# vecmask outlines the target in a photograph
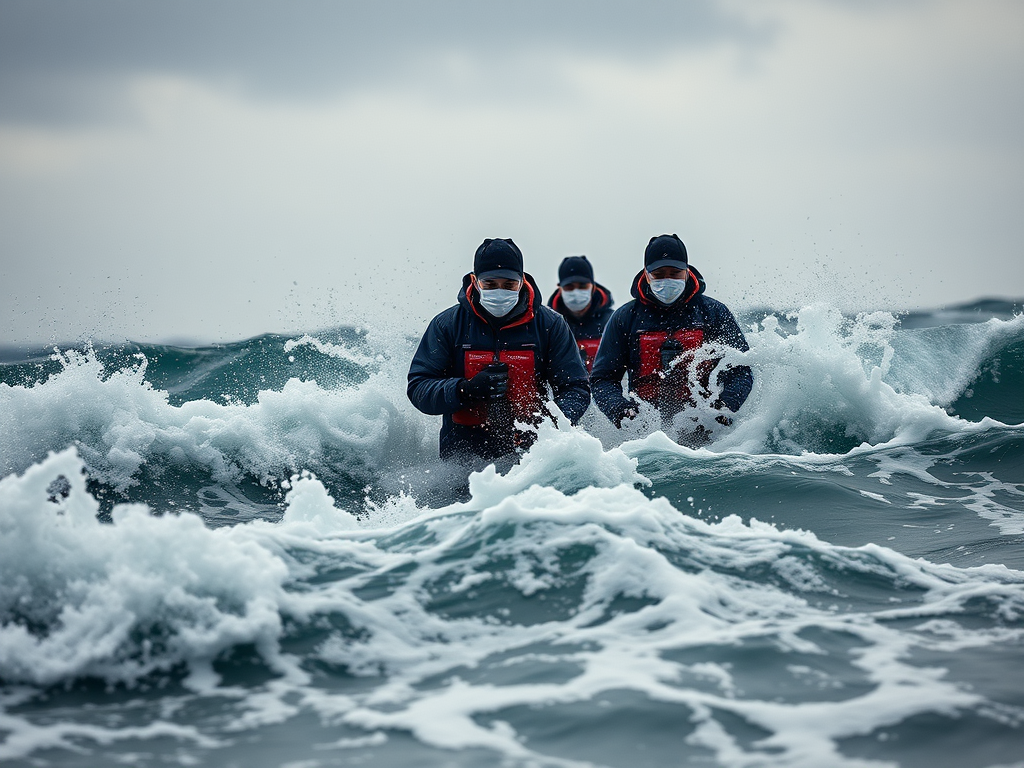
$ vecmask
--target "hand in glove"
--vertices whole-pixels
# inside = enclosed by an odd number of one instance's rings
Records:
[[[459,399],[466,403],[483,402],[500,400],[505,397],[508,386],[508,367],[506,363],[494,363],[489,365],[470,379],[463,379],[458,386]]]
[[[715,419],[715,421],[724,426],[731,426],[733,422],[732,418],[724,413],[720,413]],[[714,409],[721,411],[727,407],[723,401],[719,398],[711,404]]]
[[[619,412],[613,420],[613,422],[617,428],[621,429],[623,422],[632,420],[638,415],[638,408],[636,404],[632,402],[628,402],[627,404],[623,405]]]

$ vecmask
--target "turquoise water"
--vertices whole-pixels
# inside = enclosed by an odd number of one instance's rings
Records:
[[[466,477],[436,461],[437,420],[417,413],[404,398],[405,374],[418,331],[344,328],[198,348],[94,343],[89,349],[0,349],[0,761],[5,765],[414,766],[1024,766],[1024,323],[1017,303],[985,303],[901,317],[880,312],[849,318],[826,306],[744,317],[756,387],[736,424],[703,450],[681,448],[652,413],[622,434],[592,410],[578,430],[542,424],[535,446],[505,475],[488,470],[469,478],[469,502],[456,491]]]

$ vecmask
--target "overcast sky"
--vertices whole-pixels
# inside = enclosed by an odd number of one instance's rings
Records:
[[[784,311],[823,299],[845,310],[930,308],[985,297],[1024,297],[1024,4],[1016,0],[807,0],[607,2],[602,0],[298,2],[191,0],[0,0],[0,344],[102,338],[224,340],[390,318],[412,330],[450,304],[482,238],[511,236],[524,251],[527,269],[548,292],[562,256],[586,253],[621,304],[651,235],[678,232],[713,295],[737,310],[765,304]]]

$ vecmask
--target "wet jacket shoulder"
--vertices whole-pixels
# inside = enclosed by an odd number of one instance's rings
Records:
[[[443,429],[450,428],[450,415],[465,407],[458,399],[457,387],[464,374],[464,352],[471,349],[486,350],[529,349],[535,352],[535,373],[538,381],[550,383],[555,403],[574,424],[582,416],[590,402],[590,390],[587,373],[581,362],[574,339],[562,316],[542,304],[541,295],[533,278],[527,273],[519,304],[504,318],[492,318],[481,308],[469,275],[465,276],[456,305],[437,315],[429,324],[421,340],[410,367],[407,392],[412,403],[423,412],[447,417]]]
[[[432,319],[422,337],[410,368],[407,394],[414,405],[423,412],[431,415],[450,414],[462,407],[457,396],[457,387],[460,377],[455,375],[454,355],[459,343],[459,330],[465,323],[465,309],[457,304],[437,315]]]
[[[671,305],[666,306],[654,299],[642,270],[634,279],[631,292],[634,299],[615,311],[606,328],[591,374],[594,399],[604,414],[613,419],[630,403],[622,394],[621,383],[623,375],[629,374],[631,392],[639,369],[638,337],[645,331],[674,331],[682,329],[701,329],[704,333],[704,343],[721,343],[746,352],[749,347],[730,310],[722,303],[704,294],[707,285],[698,270],[691,266],[687,292]],[[719,374],[718,380],[722,387],[721,399],[730,410],[737,411],[749,394],[753,380],[750,367],[738,366]]]
[[[560,290],[556,289],[548,299],[548,305],[564,318],[576,339],[593,339],[601,337],[608,322],[614,312],[614,300],[609,290],[598,283],[594,283],[594,290],[590,306],[582,316],[578,317],[565,307]]]

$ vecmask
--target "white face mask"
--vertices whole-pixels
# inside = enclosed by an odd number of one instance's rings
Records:
[[[590,303],[593,289],[587,289],[567,290],[561,289],[561,297],[564,303],[569,310],[575,312],[579,312],[585,309]]]
[[[671,304],[681,296],[687,284],[687,279],[649,279],[652,294],[661,302],[665,304]]]
[[[486,290],[479,287],[480,302],[483,308],[492,316],[500,318],[507,314],[515,307],[519,300],[519,291],[515,291],[500,289],[496,289]]]

